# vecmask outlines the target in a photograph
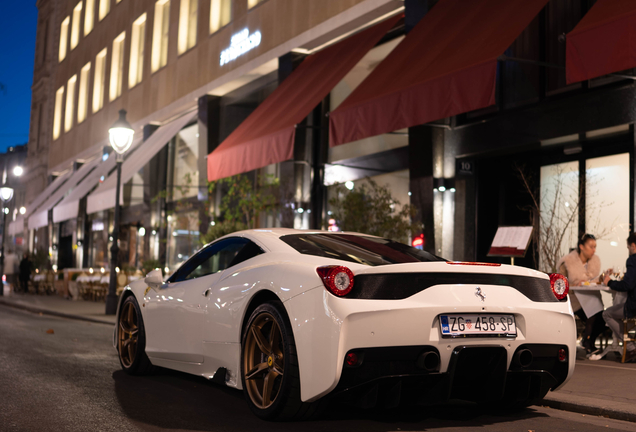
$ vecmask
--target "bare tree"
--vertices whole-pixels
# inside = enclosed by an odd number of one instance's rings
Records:
[[[516,165],[517,174],[526,191],[531,196],[532,204],[524,208],[529,214],[533,232],[534,247],[538,253],[539,259],[538,268],[544,272],[553,273],[558,271],[557,265],[560,259],[572,248],[576,247],[578,239],[578,220],[581,207],[583,206],[587,215],[586,219],[591,220],[595,236],[600,239],[605,237],[612,231],[613,227],[600,227],[600,213],[602,208],[612,204],[603,202],[595,204],[590,204],[590,198],[599,195],[594,186],[603,179],[595,179],[591,173],[586,172],[586,182],[576,176],[578,180],[568,179],[568,173],[564,171],[561,165],[555,165],[554,169],[553,182],[542,187],[527,171],[524,166]]]

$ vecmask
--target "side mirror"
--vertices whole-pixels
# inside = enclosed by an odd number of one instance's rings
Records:
[[[160,270],[155,269],[155,270],[150,271],[147,275],[144,280],[147,285],[152,289],[156,289],[160,288],[163,284],[163,279],[162,274]]]

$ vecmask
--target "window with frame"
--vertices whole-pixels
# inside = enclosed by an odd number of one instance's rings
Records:
[[[65,59],[67,52],[68,39],[68,35],[70,20],[70,16],[67,16],[61,23],[60,37],[59,54],[59,62],[61,62]]]
[[[72,128],[73,124],[74,103],[75,87],[77,79],[77,75],[73,75],[67,82],[67,90],[66,103],[64,125],[64,129],[66,133]]]
[[[151,61],[151,70],[153,73],[166,65],[167,61],[169,30],[170,0],[160,0],[155,3],[153,30],[152,52]]]
[[[216,273],[227,269],[250,259],[264,253],[260,247],[248,239],[236,237],[232,237],[219,241],[208,246],[199,252],[190,260],[185,263],[169,280],[170,283],[194,279]]]
[[[99,21],[101,21],[106,17],[110,10],[110,0],[99,0],[99,6],[98,17]]]
[[[179,23],[178,46],[178,53],[179,55],[184,53],[196,45],[197,22],[198,12],[198,0],[181,0],[180,7]]]
[[[231,21],[232,17],[232,0],[211,0],[210,11],[210,34],[214,33],[226,25]]]
[[[143,75],[144,49],[145,43],[146,15],[145,13],[132,23],[131,48],[129,70],[129,88],[133,87],[142,81]]]
[[[56,91],[55,102],[54,116],[53,129],[53,141],[60,137],[61,129],[62,107],[64,96],[64,85]]]
[[[248,9],[251,9],[259,4],[264,2],[266,0],[249,0],[247,1],[248,5]]]
[[[84,18],[84,36],[88,35],[92,31],[94,27],[95,4],[95,0],[86,0],[86,4]]]
[[[39,66],[43,64],[47,54],[48,34],[49,20],[41,20],[38,24],[37,31],[36,54],[36,66]]]
[[[71,31],[70,44],[70,49],[72,50],[76,48],[79,43],[80,33],[80,26],[81,14],[83,6],[82,0],[73,8]]]
[[[78,124],[82,123],[86,119],[87,115],[88,107],[88,87],[90,76],[91,62],[89,62],[81,68],[80,79],[78,99],[78,109],[77,118]]]
[[[103,107],[104,101],[105,80],[106,70],[106,66],[107,48],[105,48],[96,56],[95,65],[95,70],[94,79],[92,112],[94,113],[98,111]]]
[[[113,42],[111,65],[110,78],[109,99],[112,101],[119,97],[122,92],[123,71],[124,55],[125,32],[123,32],[117,36]]]

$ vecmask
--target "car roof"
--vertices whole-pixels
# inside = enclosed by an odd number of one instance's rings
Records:
[[[288,248],[292,251],[298,252],[297,251],[285,243],[279,240],[282,236],[298,234],[316,234],[339,235],[345,234],[372,237],[376,237],[367,234],[352,232],[345,232],[341,231],[337,232],[322,230],[309,230],[286,228],[264,228],[262,229],[255,229],[239,231],[229,234],[221,238],[236,237],[245,237],[260,243],[271,251],[280,251],[282,249],[287,250]]]

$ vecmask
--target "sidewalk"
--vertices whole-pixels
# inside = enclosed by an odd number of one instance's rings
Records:
[[[542,404],[553,408],[585,414],[609,417],[615,419],[636,422],[636,392],[633,387],[636,382],[636,364],[632,363],[623,364],[615,360],[615,353],[609,353],[606,358],[598,361],[582,360],[577,360],[574,374],[568,383],[561,389],[555,392],[549,392]]]
[[[5,285],[4,295],[0,297],[0,305],[6,305],[30,311],[30,312],[41,313],[74,319],[78,319],[87,321],[114,325],[116,321],[114,315],[105,315],[105,303],[79,300],[77,301],[72,301],[56,295],[44,295],[22,294],[10,292]]]
[[[633,387],[636,382],[636,364],[622,364],[614,360],[615,355],[611,353],[601,361],[577,360],[575,372],[569,382],[558,392],[549,392],[541,404],[557,409],[598,416],[604,416],[615,419],[636,422],[636,392]],[[78,301],[71,301],[58,296],[29,295],[10,293],[5,288],[5,295],[0,298],[0,305],[6,305],[27,310],[32,312],[115,325],[115,316],[105,315],[105,306],[104,302]]]

